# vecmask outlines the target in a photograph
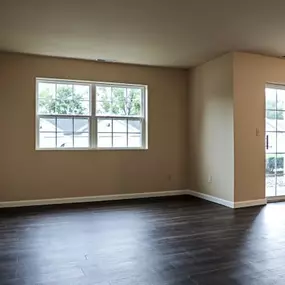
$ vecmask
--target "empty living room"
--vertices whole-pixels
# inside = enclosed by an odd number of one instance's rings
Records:
[[[285,76],[284,1],[192,0],[136,0],[49,0],[0,0],[0,285],[285,285]]]

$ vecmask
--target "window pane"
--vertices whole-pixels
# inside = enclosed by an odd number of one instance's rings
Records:
[[[111,101],[111,87],[107,87],[98,85],[96,87],[96,97],[97,101]]]
[[[112,98],[111,111],[112,115],[120,115],[125,116],[129,115],[127,105],[127,97],[126,88],[116,87],[112,87]]]
[[[79,109],[75,109],[75,113],[78,114],[85,114],[83,115],[87,114],[86,115],[90,114],[90,101],[88,101],[84,100],[86,101],[78,101],[78,105],[79,103],[80,105],[83,109],[83,113],[77,113],[77,110],[81,110]]]
[[[141,95],[142,89],[128,88],[127,92],[127,96],[126,105],[127,115],[130,115],[137,116],[141,115]]]
[[[39,121],[39,128],[40,132],[55,132],[56,130],[56,119],[54,118],[40,118]]]
[[[277,92],[277,110],[285,110],[285,90],[281,89],[278,89]]]
[[[72,84],[64,84],[58,83],[60,84],[57,84],[56,96],[57,98],[58,94],[64,90],[69,93],[73,93],[73,89]]]
[[[276,173],[279,177],[279,175],[284,175],[284,154],[277,154],[276,159]]]
[[[129,133],[128,136],[128,147],[142,147],[141,134]]]
[[[100,115],[106,115],[111,114],[111,87],[100,86],[96,86],[96,114]]]
[[[38,97],[40,98],[44,98],[48,97],[51,98],[55,98],[55,85],[56,84],[52,83],[39,82],[38,85]]]
[[[51,83],[38,82],[38,101],[37,99],[38,104],[38,113],[41,114],[47,114],[54,113],[54,107],[55,107],[52,103],[55,99],[55,84]]]
[[[277,99],[276,94],[276,89],[270,88],[266,88],[265,93],[266,91],[266,109],[276,109],[276,103]]]
[[[276,111],[268,110],[266,110],[266,131],[276,131]]]
[[[38,114],[44,115],[47,114],[55,114],[55,103],[54,105],[55,99],[49,98],[39,98],[38,101]]]
[[[90,86],[88,85],[74,85],[74,93],[81,99],[79,100],[84,100],[89,101],[90,99]]]
[[[107,132],[112,132],[112,120],[108,119],[98,119],[97,124],[97,131],[100,132],[106,133]]]
[[[89,147],[89,133],[83,133],[77,134],[78,133],[74,134],[74,147],[81,148]]]
[[[97,101],[96,104],[96,114],[99,115],[111,115],[111,101]]]
[[[113,132],[127,132],[127,120],[123,120],[115,119],[113,121]]]
[[[131,133],[141,133],[141,120],[131,119],[129,119],[128,122],[128,132]]]
[[[74,132],[81,133],[85,132],[85,133],[89,132],[89,119],[87,118],[74,118]]]
[[[99,86],[97,89],[96,115],[103,115],[126,116],[137,116],[141,115],[141,108],[142,88],[134,88],[112,87],[105,87]]]
[[[58,118],[57,121],[57,132],[61,132],[66,135],[72,135],[73,131],[73,119],[71,118]]]
[[[67,134],[60,132],[58,132],[57,135],[57,147],[60,148],[72,148],[73,146],[73,134],[71,133]]]
[[[98,147],[112,147],[112,134],[110,133],[98,133]]]
[[[277,127],[277,131],[281,131],[285,132],[285,111],[277,111],[277,121],[276,119]]]
[[[275,191],[276,173],[276,154],[266,154],[266,163],[265,161],[266,169],[266,197],[275,196]]]
[[[49,133],[44,133],[40,132],[39,137],[39,147],[42,148],[55,148],[56,146],[56,133],[53,132]]]
[[[284,167],[283,168],[283,169],[278,171],[280,174],[278,174],[277,179],[277,191],[276,195],[279,196],[284,196],[285,194],[285,177],[282,173],[284,174]],[[282,158],[283,164],[284,165],[284,154]]]
[[[67,114],[71,115],[74,114],[88,115],[90,111],[90,105],[89,101],[83,100],[83,95],[75,92],[71,85],[58,84],[57,87],[57,92],[55,100],[52,100],[46,107],[50,110],[51,115],[53,113],[62,115]]]
[[[275,175],[275,172],[276,154],[266,154],[266,174]]]
[[[277,152],[285,152],[285,133],[277,133]]]
[[[269,133],[266,133],[268,140],[266,143],[268,146],[268,150],[266,147],[266,152],[269,153],[276,153],[276,134],[278,133],[273,133],[267,132]]]
[[[114,133],[113,136],[113,147],[127,147],[127,134],[125,133]]]

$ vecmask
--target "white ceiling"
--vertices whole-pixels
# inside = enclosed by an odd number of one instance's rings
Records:
[[[161,66],[190,67],[213,58],[226,52],[236,50],[253,52],[277,56],[285,55],[285,0],[141,0],[4,0],[0,0],[0,50],[57,56],[91,59],[105,59],[120,62]]]

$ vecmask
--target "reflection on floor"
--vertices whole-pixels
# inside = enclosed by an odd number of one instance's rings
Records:
[[[195,198],[183,197],[88,204],[66,205],[59,206],[0,210],[0,285],[52,284],[111,285],[220,285],[242,284],[246,285],[285,284],[285,203],[268,204],[267,206],[234,210]]]

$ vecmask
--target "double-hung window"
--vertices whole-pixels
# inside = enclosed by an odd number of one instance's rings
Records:
[[[147,149],[147,87],[143,85],[139,85],[110,83],[104,83],[77,81],[70,81],[39,78],[36,81],[36,149],[127,149]]]

